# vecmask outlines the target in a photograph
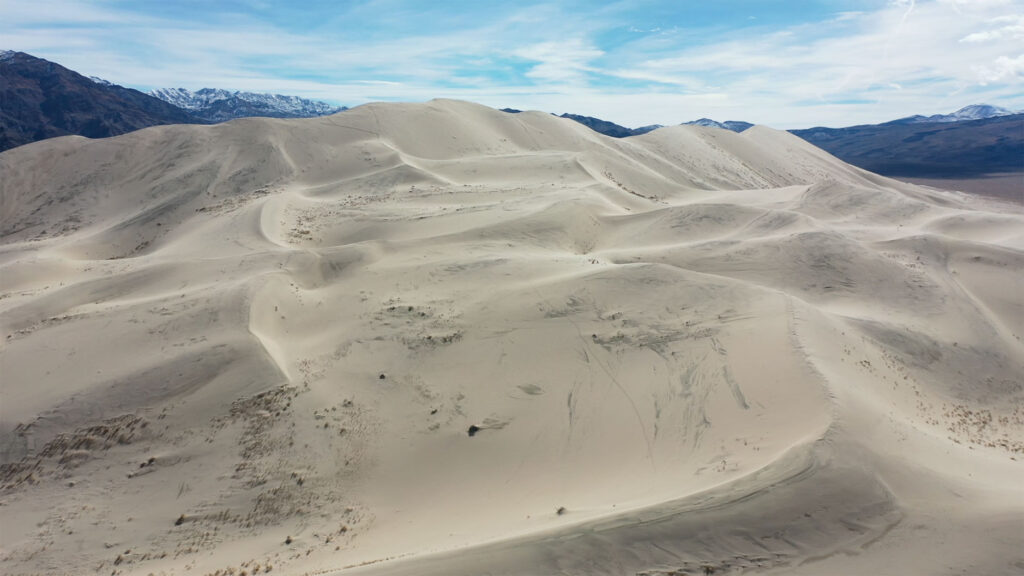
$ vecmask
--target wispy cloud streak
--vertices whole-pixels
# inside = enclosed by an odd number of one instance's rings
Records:
[[[703,21],[663,1],[605,3],[597,7],[570,1],[502,5],[497,8],[458,3],[455,9],[404,0],[375,0],[306,6],[302,12],[271,2],[215,10],[205,3],[156,4],[95,0],[41,0],[30,3],[0,0],[0,37],[5,46],[39,55],[84,73],[142,88],[168,86],[225,88],[292,93],[352,105],[372,100],[420,100],[435,97],[465,98],[496,106],[531,107],[596,115],[629,125],[681,122],[700,116],[748,120],[784,127],[877,121],[911,113],[936,113],[979,100],[1016,108],[1024,107],[1024,18],[1024,0],[901,0],[872,8],[854,0],[842,2],[842,10],[821,10],[811,19],[764,23],[768,15],[712,14]]]

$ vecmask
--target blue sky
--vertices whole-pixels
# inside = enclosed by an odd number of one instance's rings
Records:
[[[496,106],[593,115],[631,126],[677,123],[702,117],[743,120],[785,128],[877,122],[912,114],[949,112],[966,104],[983,102],[1018,109],[1024,108],[1024,0],[701,0],[677,0],[502,2],[375,0],[285,2],[272,0],[197,1],[49,0],[0,0],[0,48],[21,50],[59,63],[79,72],[144,90],[156,87],[210,87],[293,94],[351,106],[378,100],[423,101],[436,97],[459,98]]]

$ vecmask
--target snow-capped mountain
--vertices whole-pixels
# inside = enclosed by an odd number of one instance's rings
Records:
[[[950,114],[938,114],[929,116],[917,115],[898,119],[888,123],[892,124],[942,123],[977,120],[1010,115],[1018,113],[1008,109],[984,104],[977,104],[964,107]]]
[[[237,118],[257,116],[283,118],[316,117],[335,113],[348,108],[338,107],[319,101],[315,101],[293,96],[235,91],[207,88],[194,91],[182,88],[162,88],[153,90],[149,94],[185,110],[200,118],[210,122],[221,122]]]
[[[707,118],[700,118],[700,119],[684,123],[684,125],[694,125],[706,127],[712,127],[719,128],[736,132],[741,132],[753,126],[751,123],[742,121],[730,121],[720,122]]]

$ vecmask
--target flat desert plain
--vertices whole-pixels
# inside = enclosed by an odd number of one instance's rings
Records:
[[[440,100],[422,104],[376,104],[313,120],[246,119],[213,126],[163,126],[100,141],[66,136],[0,153],[0,565],[4,574],[201,575],[309,574],[398,575],[1022,574],[1024,568],[1024,211],[1021,206],[901,183],[851,167],[789,134],[758,126],[742,133],[680,125],[617,141],[543,112],[508,114],[466,102]]]

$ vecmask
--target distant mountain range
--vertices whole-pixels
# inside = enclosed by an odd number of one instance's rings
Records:
[[[598,118],[568,113],[563,113],[559,117],[573,120],[590,128],[595,131],[605,135],[617,138],[622,138],[644,134],[664,126],[660,125],[653,125],[636,128],[628,128],[618,124]],[[502,108],[500,111],[514,114],[521,113],[522,110],[511,108]]]
[[[209,88],[192,91],[182,88],[162,88],[148,92],[153,96],[187,111],[206,122],[215,123],[242,117],[254,117],[297,118],[323,116],[336,113],[347,109],[347,107],[338,107],[319,101],[315,101],[293,96],[234,91]]]
[[[996,117],[1012,115],[1018,113],[1008,109],[984,104],[977,104],[964,107],[951,114],[941,114],[929,116],[916,115],[899,119],[884,123],[889,125],[896,124],[946,123],[976,120],[986,119]]]
[[[739,133],[753,126],[754,124],[742,121],[731,121],[719,122],[706,118],[702,118],[697,120],[683,123],[686,125],[693,125],[719,128]]]
[[[288,118],[322,116],[346,109],[297,97],[205,88],[194,92],[181,88],[155,90],[148,94],[113,84],[100,78],[89,78],[56,64],[21,52],[0,51],[0,151],[45,138],[74,134],[95,138],[111,136],[155,125],[182,123],[214,123],[249,116]],[[961,178],[1004,172],[1024,172],[1024,114],[980,103],[946,114],[906,117],[879,124],[836,128],[819,127],[791,132],[847,162],[882,175],[904,177]],[[606,135],[619,138],[641,135],[661,127],[657,125],[630,128],[597,118],[567,113],[560,115]],[[685,123],[741,132],[753,125],[747,122],[700,119]],[[505,112],[520,112],[506,107]]]
[[[241,117],[260,116],[283,118],[309,117],[330,114],[346,109],[293,96],[230,91],[206,88],[195,92],[180,88],[155,90],[149,94],[117,85],[100,78],[84,76],[57,64],[22,52],[0,51],[0,151],[47,138],[69,135],[78,135],[95,138],[112,136],[151,126],[169,124],[204,124],[221,122]]]
[[[952,114],[932,116],[927,119],[913,121],[909,118],[925,118],[917,116],[876,125],[864,125],[841,128],[815,128],[789,131],[848,163],[886,176],[905,177],[959,178],[1005,172],[1024,172],[1024,114],[1002,114],[967,120],[931,119],[954,117],[967,109],[962,109]],[[984,106],[968,107],[978,109]]]
[[[843,128],[819,128],[789,131],[848,163],[883,175],[897,177],[968,178],[988,174],[1024,171],[1024,113],[984,104],[966,106],[952,113],[927,116],[915,115],[874,125],[862,125]],[[561,117],[572,119],[606,135],[619,138],[643,134],[659,127],[655,126],[632,129],[600,119],[564,113]],[[754,125],[748,122],[736,121],[720,122],[706,118],[684,123],[741,132]]]
[[[92,138],[108,137],[155,125],[198,122],[195,118],[184,110],[136,90],[110,84],[103,85],[57,64],[21,52],[5,51],[0,53],[0,151],[47,138],[68,135],[80,135]]]
[[[900,126],[920,124],[952,123],[979,120],[1020,114],[1008,109],[984,104],[968,105],[950,114],[941,114],[929,116],[916,115],[898,119],[872,126]],[[655,125],[633,129],[597,118],[572,114],[562,114],[561,118],[569,118],[587,126],[600,133],[617,138],[633,136],[646,133],[663,126]],[[721,122],[705,117],[682,124],[718,128],[740,133],[753,126],[750,122],[732,120]],[[855,128],[862,128],[866,126],[855,126],[848,128],[831,129],[827,128],[815,128],[804,130],[789,130],[795,134],[832,130],[849,130]],[[513,109],[502,109],[507,112],[520,112]]]
[[[592,117],[566,113],[559,117],[573,120],[603,134],[618,138],[641,135],[662,127],[662,125],[651,125],[632,129],[607,121]]]

